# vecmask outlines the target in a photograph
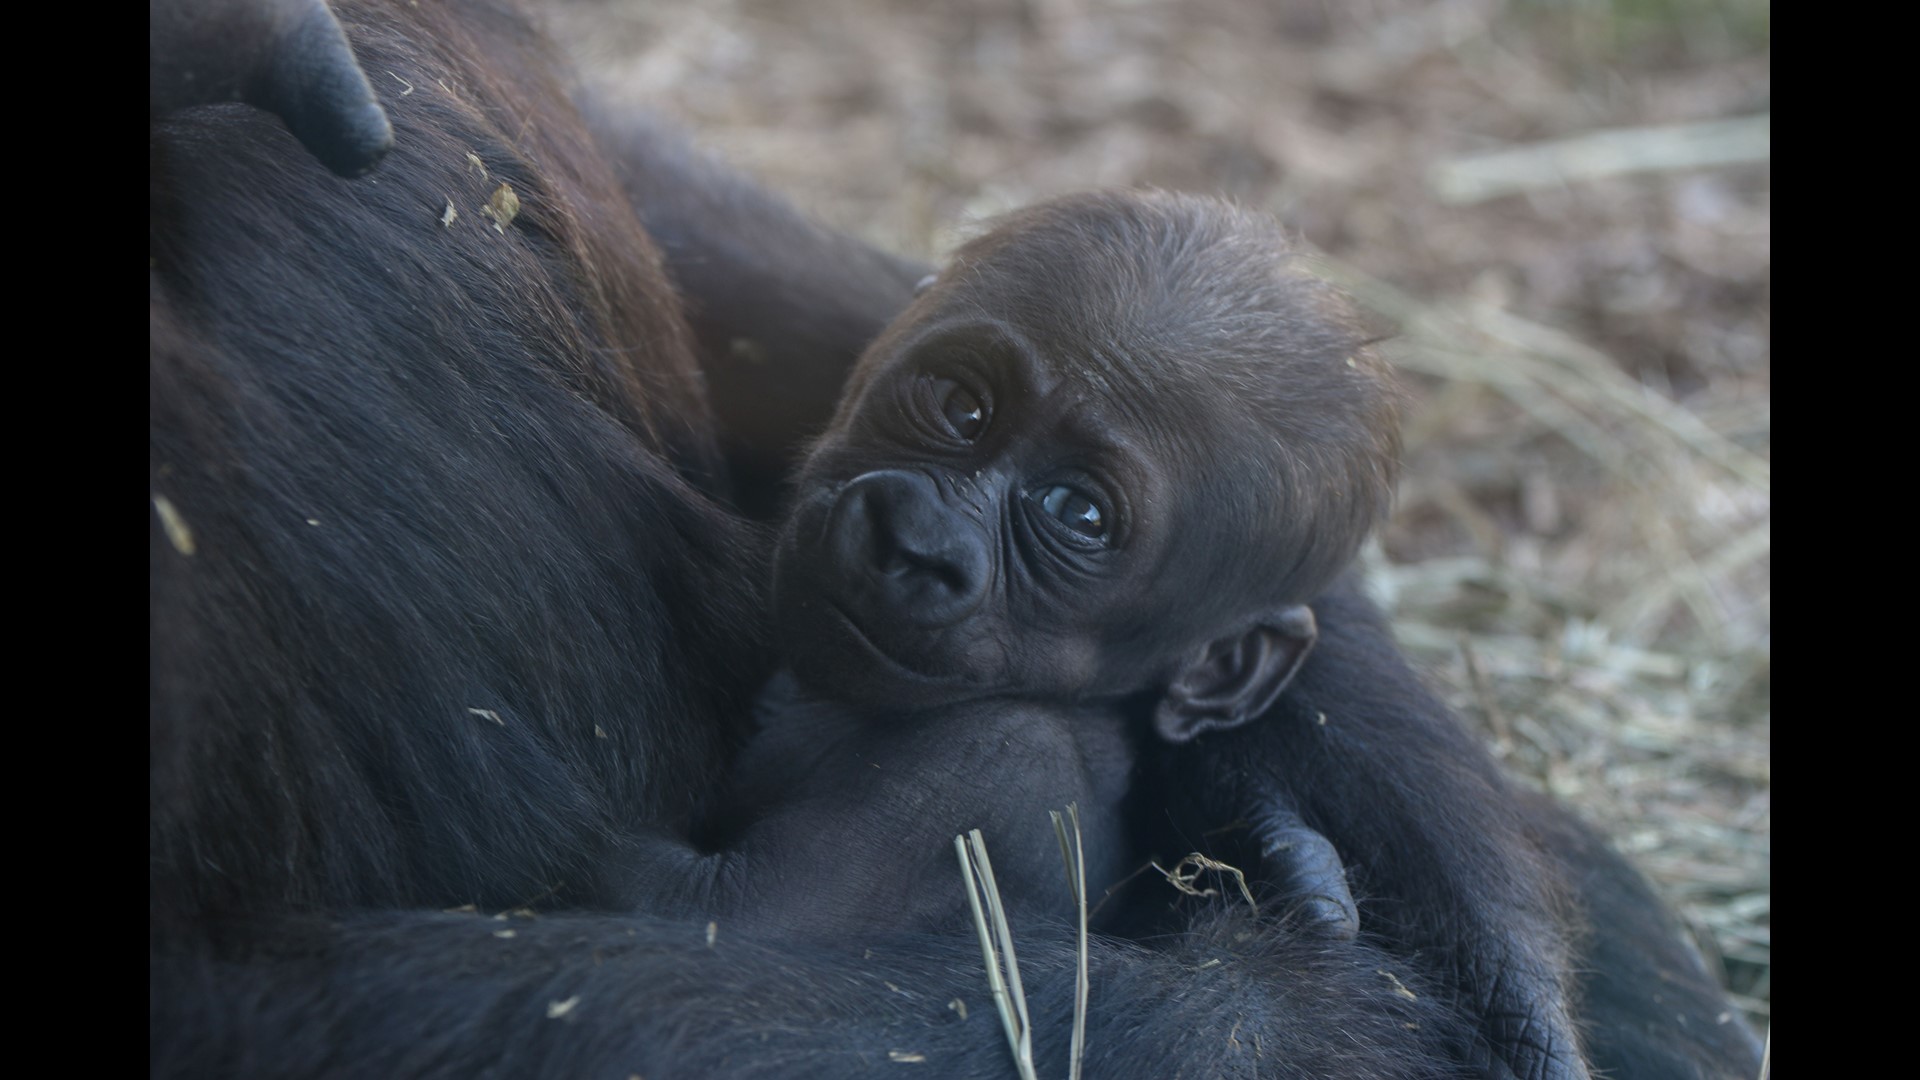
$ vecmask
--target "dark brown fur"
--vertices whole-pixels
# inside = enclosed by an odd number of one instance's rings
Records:
[[[548,50],[513,13],[484,3],[340,5],[360,62],[416,88],[384,95],[397,143],[375,174],[351,183],[325,173],[274,117],[239,104],[187,108],[156,118],[150,132],[153,695],[150,729],[151,1050],[154,1075],[759,1075],[840,1077],[898,1070],[889,1049],[926,1053],[947,1076],[1000,1076],[1007,1051],[978,985],[977,944],[949,935],[879,935],[869,957],[727,926],[709,949],[705,921],[594,913],[622,899],[606,875],[628,835],[684,821],[734,747],[769,656],[760,637],[765,536],[715,503],[725,484],[691,332],[636,213],[552,75]],[[1232,977],[1289,989],[1250,1011],[1188,986],[1208,937],[1153,952],[1100,943],[1095,965],[1131,1004],[1100,1053],[1113,1074],[1160,1074],[1223,1053],[1229,1029],[1307,1072],[1425,1075],[1452,1014],[1399,1000],[1373,971],[1383,956],[1259,932]],[[1044,1061],[1056,1072],[1074,971],[1070,945],[1038,936],[1022,943]],[[528,922],[439,913],[462,905],[575,913]],[[521,211],[500,228],[478,212],[507,183]],[[1208,1071],[1252,1075],[1254,1060],[1239,1053]],[[957,996],[975,1003],[970,1024],[945,1007]],[[1303,970],[1320,992],[1294,1000]],[[548,1007],[572,998],[580,1005],[557,1021]],[[1186,1038],[1218,1028],[1204,1053]]]
[[[976,942],[938,934],[884,935],[851,952],[691,921],[594,912],[614,895],[601,873],[631,828],[679,823],[724,766],[769,655],[760,638],[764,538],[710,499],[725,489],[693,337],[602,146],[621,147],[620,171],[677,168],[643,141],[597,144],[569,109],[546,48],[509,9],[423,2],[337,5],[364,70],[407,80],[377,89],[396,129],[395,149],[371,176],[349,183],[322,171],[275,117],[233,103],[157,114],[150,130],[151,357],[150,1071],[157,1076],[898,1076],[894,1052],[923,1055],[943,1077],[1004,1077],[1007,1052],[981,986]],[[1464,1019],[1404,960],[1365,944],[1312,942],[1267,925],[1209,918],[1147,947],[1096,940],[1093,1076],[1444,1076]],[[1604,951],[1591,1009],[1596,1025],[1650,1033],[1625,1057],[1651,1076],[1679,1061],[1727,1063],[1740,1055],[1702,1040],[1717,994],[1678,945],[1634,920],[1649,904],[1618,860],[1558,840],[1553,850],[1614,888],[1593,917],[1693,993],[1688,1027],[1649,1007],[1641,970]],[[1063,1074],[1074,967],[1070,944],[1037,935],[1020,942],[1042,1070]],[[1351,633],[1318,646],[1326,706],[1412,677],[1379,626],[1338,609]],[[852,312],[904,307],[905,287],[848,273]],[[520,195],[522,213],[498,232],[478,211],[504,181]],[[808,392],[829,401],[838,377],[832,356],[802,356],[827,385]],[[782,259],[829,269],[844,242]],[[851,324],[798,338],[831,347],[861,332]],[[726,237],[721,220],[693,223],[689,235]],[[1408,707],[1444,721],[1445,709],[1422,697]],[[1419,1000],[1403,998],[1381,970],[1395,970]],[[542,917],[489,918],[531,903]]]

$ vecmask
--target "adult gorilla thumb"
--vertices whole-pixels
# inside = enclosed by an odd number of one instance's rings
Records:
[[[356,176],[370,169],[388,151],[394,138],[391,126],[334,15],[323,0],[150,0],[150,119],[193,105],[240,101],[274,113],[318,160],[340,176]]]

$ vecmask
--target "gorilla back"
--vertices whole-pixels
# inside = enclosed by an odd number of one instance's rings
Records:
[[[155,515],[153,778],[152,891],[166,921],[292,907],[473,903],[512,907],[537,897],[592,903],[607,838],[632,819],[673,818],[712,771],[760,663],[756,556],[744,529],[698,494],[719,466],[683,323],[650,244],[557,87],[537,76],[543,49],[500,10],[429,6],[406,33],[381,17],[355,35],[363,62],[416,88],[391,102],[398,146],[378,175],[353,183],[319,172],[274,118],[236,104],[182,112],[153,127],[151,154],[152,490],[176,529]],[[511,188],[520,211],[497,224],[480,210]]]

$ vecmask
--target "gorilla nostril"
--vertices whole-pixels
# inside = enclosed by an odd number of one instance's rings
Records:
[[[885,501],[874,497],[870,490],[861,487],[852,493],[852,527],[859,528],[860,522],[864,521],[867,559],[872,567],[886,574],[896,573],[906,568],[891,520],[892,516]]]
[[[915,620],[944,620],[970,609],[985,580],[985,557],[979,521],[954,511],[937,485],[918,472],[886,471],[861,475],[845,488],[834,511],[837,541],[845,569],[877,578],[887,602]]]

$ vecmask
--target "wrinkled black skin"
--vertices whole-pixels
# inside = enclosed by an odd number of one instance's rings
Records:
[[[724,469],[688,323],[627,198],[550,74],[552,59],[515,14],[485,4],[391,4],[336,9],[365,71],[393,72],[417,90],[384,98],[397,138],[376,176],[349,183],[327,173],[276,118],[239,103],[167,110],[150,125],[151,390],[150,1051],[154,1076],[898,1076],[895,1053],[924,1056],[941,1077],[1004,1077],[1009,1063],[970,934],[877,933],[857,947],[814,944],[795,935],[617,910],[629,883],[614,876],[636,835],[683,827],[742,742],[750,701],[772,662],[763,634],[768,536],[722,506]],[[1331,943],[1235,916],[1206,918],[1150,947],[1097,940],[1089,1069],[1106,1076],[1439,1076],[1465,1020],[1406,964],[1365,943]],[[1019,942],[1041,1067],[1064,1073],[1074,968],[1066,935],[1036,931]],[[476,210],[502,181],[519,193],[521,214],[498,232]],[[441,913],[471,903],[485,913],[535,906],[539,919]],[[724,220],[690,225],[688,235],[725,233]],[[188,529],[169,529],[160,499]],[[1407,1000],[1383,970],[1420,994]]]
[[[1343,886],[1341,856],[1352,861],[1364,896],[1364,928],[1466,998],[1479,1029],[1455,1050],[1479,1075],[1688,1077],[1753,1076],[1760,1047],[1642,879],[1587,828],[1547,800],[1515,790],[1405,662],[1377,610],[1352,581],[1340,581],[1312,603],[1321,628],[1318,643],[1269,714],[1236,730],[1207,734],[1179,752],[1149,754],[1154,775],[1141,823],[1164,856],[1211,849],[1238,865],[1259,865],[1269,898],[1337,893]],[[1228,819],[1248,822],[1251,828],[1210,838],[1209,832]],[[832,487],[803,472],[798,496]],[[839,296],[836,314],[864,305]],[[793,629],[817,633],[818,624],[801,619]],[[1331,833],[1339,853],[1316,846]],[[797,447],[785,459],[800,469]]]

